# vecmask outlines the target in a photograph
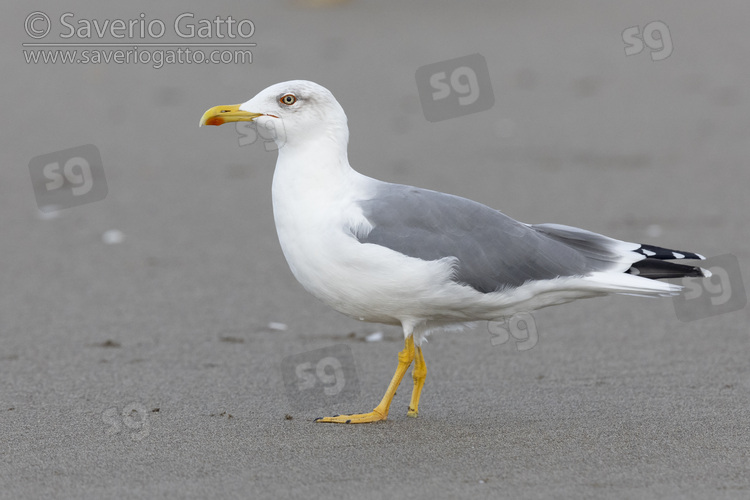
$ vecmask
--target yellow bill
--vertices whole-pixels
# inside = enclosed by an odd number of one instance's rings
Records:
[[[264,115],[261,113],[256,113],[240,110],[240,105],[224,105],[211,108],[204,113],[200,121],[199,126],[208,125],[213,125],[217,126],[228,122],[251,121],[258,117]]]

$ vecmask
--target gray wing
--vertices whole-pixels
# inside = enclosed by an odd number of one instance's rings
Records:
[[[459,259],[455,280],[484,293],[522,285],[526,281],[587,274],[593,271],[612,269],[623,255],[612,243],[623,243],[600,235],[575,228],[550,224],[534,226],[526,225],[482,204],[460,197],[409,186],[384,183],[378,187],[375,197],[360,202],[363,213],[374,228],[368,233],[356,235],[360,242],[381,245],[409,256],[426,260],[435,260],[451,256]]]

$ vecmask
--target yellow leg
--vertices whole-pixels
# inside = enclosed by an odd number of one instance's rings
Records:
[[[400,352],[398,356],[399,362],[395,373],[382,400],[372,412],[359,414],[343,415],[339,415],[332,417],[318,418],[315,422],[330,423],[345,423],[350,424],[374,422],[387,419],[390,405],[398,387],[400,384],[406,372],[415,358],[415,348],[412,336],[408,336],[405,340],[405,345],[404,350]]]
[[[417,346],[415,348],[415,364],[413,370],[413,378],[414,384],[411,401],[407,415],[410,417],[418,417],[418,406],[421,393],[426,377],[427,369],[421,347]]]

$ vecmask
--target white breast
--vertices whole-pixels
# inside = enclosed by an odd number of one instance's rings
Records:
[[[361,175],[348,166],[332,175],[324,170],[316,170],[312,164],[300,173],[300,162],[288,162],[280,155],[273,181],[273,203],[275,223],[282,250],[293,274],[306,290],[335,309],[354,318],[377,322],[395,324],[419,311],[422,306],[431,310],[434,306],[434,294],[450,277],[452,263],[445,261],[424,261],[405,256],[381,246],[360,243],[353,234],[357,230],[368,231],[369,223],[362,214],[356,201],[370,197],[378,181]]]

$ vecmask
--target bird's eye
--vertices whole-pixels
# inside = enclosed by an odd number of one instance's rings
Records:
[[[297,101],[297,97],[292,94],[287,94],[283,96],[278,100],[283,104],[291,106]]]

